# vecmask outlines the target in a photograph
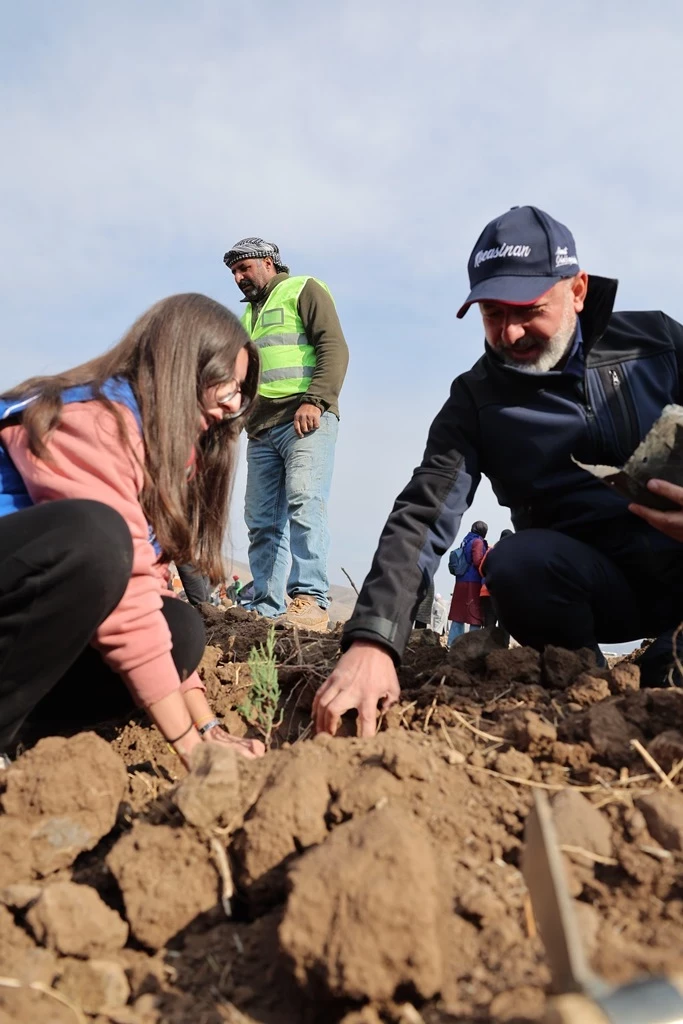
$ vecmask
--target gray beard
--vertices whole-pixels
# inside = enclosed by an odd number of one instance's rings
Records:
[[[574,338],[576,327],[576,315],[572,310],[567,312],[563,318],[563,323],[554,336],[548,340],[542,352],[534,363],[521,363],[508,354],[506,349],[499,349],[498,354],[505,363],[523,372],[530,374],[539,374],[547,372],[555,368],[569,352]]]

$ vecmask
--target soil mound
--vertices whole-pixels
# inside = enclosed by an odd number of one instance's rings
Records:
[[[414,634],[402,672],[402,701],[385,714],[377,738],[355,739],[353,720],[345,723],[342,738],[310,737],[310,702],[338,653],[335,636],[281,631],[277,641],[282,718],[265,759],[251,763],[222,748],[201,748],[188,776],[156,732],[140,719],[93,733],[43,739],[0,775],[0,1022],[128,1024],[316,1024],[460,1024],[540,1021],[550,979],[520,869],[524,824],[535,786],[551,796],[571,890],[595,969],[617,983],[643,972],[683,972],[683,691],[638,689],[638,666],[596,667],[589,652],[504,650],[495,634],[466,635],[448,653],[433,636]],[[268,631],[262,620],[227,612],[208,624],[212,639],[201,668],[211,700],[230,730],[242,736],[255,730],[239,712],[251,682],[245,657]]]

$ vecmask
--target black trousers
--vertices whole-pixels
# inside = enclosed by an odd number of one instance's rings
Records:
[[[191,605],[196,606],[209,600],[211,588],[209,579],[203,575],[190,564],[184,564],[176,566],[184,591],[188,601]]]
[[[61,500],[36,506],[0,519],[0,751],[14,743],[21,727],[29,716],[50,724],[82,726],[123,714],[135,705],[120,676],[112,671],[89,642],[98,626],[117,607],[131,576],[133,550],[129,528],[121,516],[108,505],[86,500]],[[170,597],[163,599],[163,610],[172,633],[174,662],[182,679],[194,671],[204,650],[204,628],[200,616],[189,606]]]
[[[497,543],[486,559],[486,580],[500,621],[519,643],[541,649],[546,643],[573,649],[635,640],[671,632],[683,619],[683,545],[670,540],[632,516],[633,523],[605,525],[603,533],[593,532],[593,543],[552,530],[538,529],[524,530]],[[668,662],[672,660],[670,642]]]

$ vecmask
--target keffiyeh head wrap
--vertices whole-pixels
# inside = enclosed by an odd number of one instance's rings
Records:
[[[289,268],[282,262],[278,246],[276,244],[267,242],[259,237],[248,237],[240,240],[224,255],[224,262],[228,268],[241,260],[271,258],[276,269],[280,272],[288,272]]]

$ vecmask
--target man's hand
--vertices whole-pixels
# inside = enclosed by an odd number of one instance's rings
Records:
[[[301,437],[308,433],[318,429],[322,413],[318,407],[309,403],[302,403],[297,410],[293,421],[295,430],[298,436]]]
[[[336,735],[343,714],[350,709],[358,709],[358,734],[362,737],[372,737],[376,733],[378,701],[383,711],[399,700],[400,688],[392,656],[380,645],[362,640],[356,642],[344,653],[330,676],[316,693],[312,711],[316,732],[325,732]]]
[[[681,506],[680,510],[666,511],[660,511],[636,504],[629,504],[629,510],[647,522],[656,529],[677,541],[683,542],[683,488],[662,480],[652,479],[648,483],[648,489],[654,493],[670,500]]]

